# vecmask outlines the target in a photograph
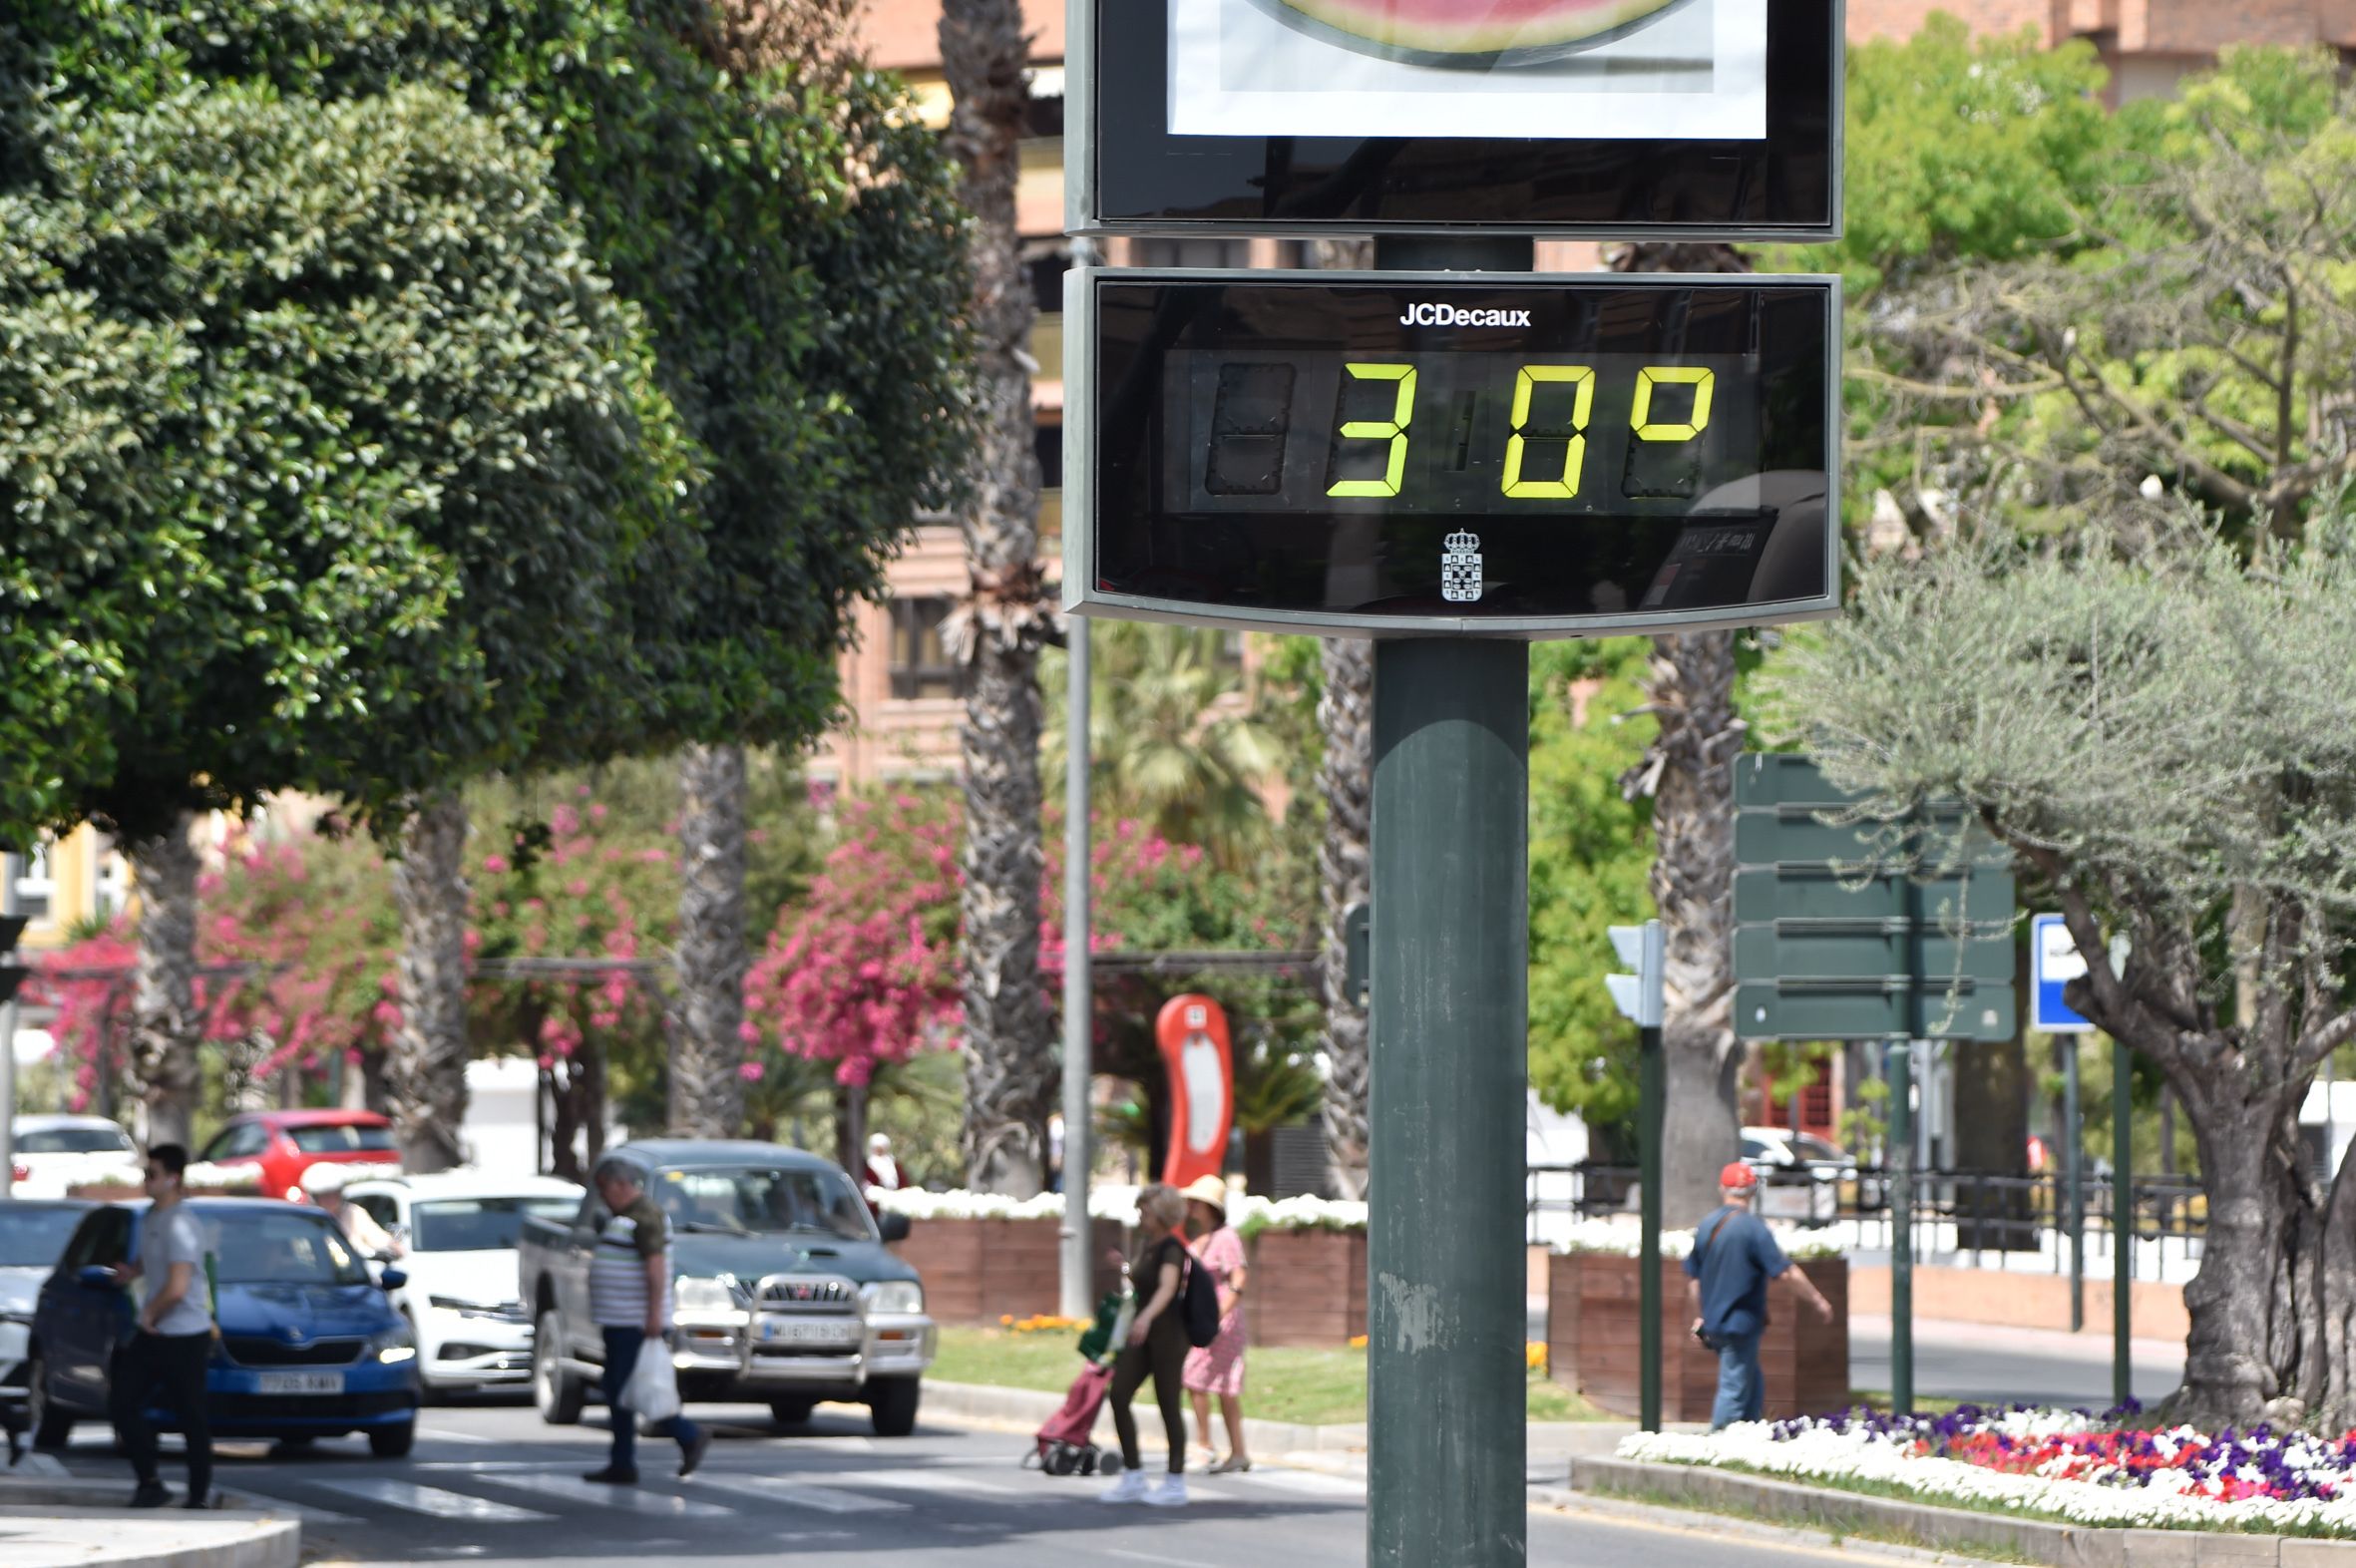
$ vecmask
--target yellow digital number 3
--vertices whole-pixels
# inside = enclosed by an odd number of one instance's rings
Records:
[[[1649,442],[1683,441],[1692,439],[1708,426],[1711,412],[1715,377],[1713,370],[1701,367],[1646,367],[1639,371],[1631,417],[1636,439]],[[1655,385],[1692,385],[1694,399],[1688,423],[1649,422]]]
[[[1591,414],[1594,390],[1594,371],[1588,366],[1524,366],[1518,370],[1511,412],[1511,432],[1506,449],[1501,491],[1505,497],[1520,499],[1571,499],[1577,495],[1583,471],[1586,442],[1584,433]],[[1524,429],[1529,419],[1536,387],[1542,383],[1568,383],[1576,386],[1563,469],[1558,481],[1522,479],[1526,440]]]
[[[1384,477],[1377,479],[1338,481],[1330,486],[1327,496],[1338,498],[1360,497],[1386,498],[1399,495],[1416,387],[1416,372],[1410,364],[1351,362],[1345,368],[1353,379],[1374,381],[1396,381],[1398,386],[1391,420],[1353,420],[1340,426],[1341,438],[1390,441]]]

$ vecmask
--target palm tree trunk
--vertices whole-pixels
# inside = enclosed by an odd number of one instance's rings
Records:
[[[1371,881],[1372,727],[1374,669],[1373,641],[1336,638],[1322,644],[1323,685],[1317,713],[1325,744],[1317,781],[1327,814],[1319,858],[1323,925],[1320,976],[1326,1010],[1326,1050],[1329,1072],[1324,1108],[1325,1135],[1335,1189],[1345,1198],[1364,1198],[1368,1182],[1370,1057],[1368,1013],[1347,985],[1346,912],[1369,898]]]
[[[669,1131],[681,1137],[733,1138],[743,1122],[743,990],[748,962],[745,902],[746,850],[746,776],[744,751],[737,745],[689,745],[680,758],[682,882],[676,961],[679,990],[669,1075]]]
[[[190,1143],[200,1083],[198,1051],[199,1020],[195,997],[198,855],[192,838],[193,817],[179,812],[163,832],[128,846],[140,904],[131,1042],[131,1075],[145,1107],[147,1143]]]
[[[1019,139],[1028,102],[1027,44],[1018,0],[946,0],[940,34],[943,64],[955,103],[948,143],[965,168],[964,201],[974,218],[972,324],[976,341],[977,455],[963,523],[973,593],[947,628],[970,673],[966,715],[961,731],[965,819],[961,905],[968,1095],[962,1141],[969,1183],[976,1190],[1030,1196],[1044,1187],[1045,1129],[1058,1078],[1037,962],[1041,874],[1038,649],[1054,629],[1037,561],[1038,473],[1026,341],[1036,311],[1019,265],[1015,204]]]
[[[452,789],[424,800],[404,828],[401,856],[393,864],[393,885],[402,938],[397,990],[402,1019],[389,1044],[385,1076],[389,1111],[405,1167],[419,1174],[445,1170],[463,1162],[461,1135],[467,1105],[466,933],[470,897],[462,863],[469,822],[462,798]]]

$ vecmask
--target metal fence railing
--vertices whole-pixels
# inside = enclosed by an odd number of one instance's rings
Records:
[[[2069,1203],[2065,1183],[2058,1174],[2016,1175],[1973,1171],[1925,1170],[1914,1173],[1913,1253],[1918,1262],[1941,1256],[2019,1268],[2027,1255],[2038,1255],[2057,1274],[2069,1271]],[[1760,1205],[1764,1217],[1814,1227],[1844,1226],[1852,1247],[1886,1252],[1892,1246],[1888,1171],[1875,1167],[1824,1167],[1811,1171],[1774,1171],[1764,1176]],[[1632,1166],[1585,1163],[1526,1167],[1526,1236],[1533,1245],[1560,1243],[1574,1223],[1636,1212],[1639,1196],[1638,1170]],[[2126,1232],[2139,1246],[2138,1277],[2167,1278],[2171,1253],[2178,1267],[2197,1261],[2205,1235],[2206,1201],[2196,1181],[2180,1176],[2135,1177]],[[2108,1274],[2121,1229],[2114,1224],[2114,1183],[2108,1174],[2087,1173],[2081,1179],[2080,1233],[2086,1259]]]

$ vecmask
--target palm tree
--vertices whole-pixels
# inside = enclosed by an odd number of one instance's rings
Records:
[[[944,630],[967,664],[969,684],[961,741],[965,820],[961,906],[968,1100],[962,1140],[971,1188],[1029,1196],[1044,1187],[1047,1119],[1058,1087],[1051,1021],[1039,980],[1038,953],[1041,874],[1038,651],[1055,633],[1038,560],[1037,518],[1040,482],[1026,340],[1037,311],[1020,265],[1015,210],[1018,146],[1029,101],[1027,43],[1019,0],[945,0],[940,39],[944,71],[955,102],[947,142],[964,168],[963,201],[973,217],[971,327],[975,354],[971,394],[977,425],[976,460],[960,513],[973,588]]]
[[[1734,705],[1735,652],[1733,632],[1656,635],[1645,697],[1659,728],[1654,745],[1627,781],[1631,792],[1651,793],[1656,851],[1650,886],[1666,939],[1663,1043],[1666,1087],[1663,1151],[1664,1224],[1689,1227],[1717,1204],[1717,1173],[1741,1145],[1738,1083],[1744,1055],[1733,1029],[1734,757],[1741,751],[1745,729]],[[1722,244],[1652,243],[1626,246],[1612,259],[1615,271],[1749,272],[1749,263],[1734,247]]]
[[[1269,822],[1259,783],[1280,767],[1280,744],[1270,724],[1245,706],[1245,675],[1223,632],[1202,628],[1115,620],[1094,627],[1091,647],[1090,768],[1100,806],[1145,823],[1166,839],[1202,845],[1227,867],[1241,866],[1265,843]],[[1050,770],[1060,771],[1066,745],[1060,700],[1050,700],[1044,745]],[[1041,671],[1051,699],[1061,696],[1065,661],[1051,651]]]

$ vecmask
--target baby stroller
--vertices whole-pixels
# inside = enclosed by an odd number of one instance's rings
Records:
[[[1099,1304],[1093,1324],[1081,1337],[1078,1348],[1086,1364],[1070,1387],[1061,1408],[1036,1432],[1034,1450],[1023,1455],[1023,1465],[1055,1476],[1107,1474],[1119,1468],[1118,1455],[1092,1444],[1093,1425],[1108,1390],[1114,1359],[1125,1340],[1136,1304],[1124,1281],[1120,1288],[1107,1294]]]

